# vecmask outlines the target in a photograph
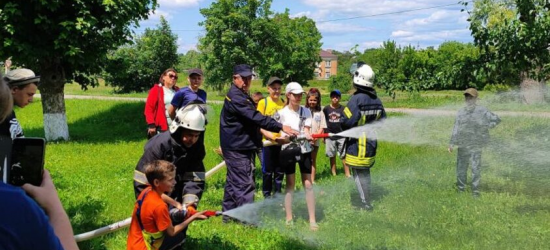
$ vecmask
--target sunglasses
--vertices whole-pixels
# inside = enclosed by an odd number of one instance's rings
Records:
[[[178,76],[173,74],[168,74],[168,78],[169,76],[172,80],[173,79],[177,80],[178,78]]]

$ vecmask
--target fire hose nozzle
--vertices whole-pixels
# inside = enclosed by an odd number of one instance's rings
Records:
[[[320,134],[314,134],[310,135],[313,136],[311,137],[315,139],[324,138],[329,138],[335,135],[332,133],[322,133]]]

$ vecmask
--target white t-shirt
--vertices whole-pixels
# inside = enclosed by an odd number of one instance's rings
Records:
[[[305,135],[305,127],[311,128],[312,122],[312,116],[310,110],[302,106],[301,105],[297,112],[293,110],[287,105],[282,109],[277,112],[274,117],[277,121],[284,125],[290,126],[292,129],[300,132],[300,135]],[[304,141],[299,145],[304,146],[303,153],[311,151],[311,147],[308,147],[309,143],[310,142]],[[283,151],[291,142],[289,143],[282,146]],[[283,132],[281,132],[282,137],[287,135]]]
[[[164,98],[163,102],[165,106],[165,115],[167,119],[168,125],[169,127],[172,121],[168,113],[168,109],[175,94],[176,93],[174,89],[168,88],[167,88],[163,86],[163,90]]]
[[[283,109],[279,110],[275,116],[275,119],[281,123],[281,124],[290,126],[293,130],[300,131],[300,133],[304,133],[304,127],[311,127],[312,123],[312,116],[310,110],[302,106],[296,111],[292,110],[287,104]],[[303,126],[300,128],[300,124],[303,120]],[[283,132],[282,133],[283,135],[287,135]],[[301,116],[299,115],[301,111]]]

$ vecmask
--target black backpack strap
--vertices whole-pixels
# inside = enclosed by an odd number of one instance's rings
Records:
[[[141,198],[137,200],[138,207],[136,212],[136,216],[141,230],[142,230],[143,232],[144,228],[141,217],[141,211],[142,205],[144,200],[147,195],[151,190],[149,190],[151,189],[147,190]]]

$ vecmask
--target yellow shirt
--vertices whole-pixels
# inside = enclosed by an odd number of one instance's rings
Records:
[[[285,105],[282,99],[279,99],[277,102],[273,101],[271,97],[266,97],[258,102],[257,109],[258,111],[264,115],[268,116],[273,117],[278,110],[282,109]],[[279,137],[279,133],[273,133],[275,137]],[[267,140],[264,136],[263,141]]]

